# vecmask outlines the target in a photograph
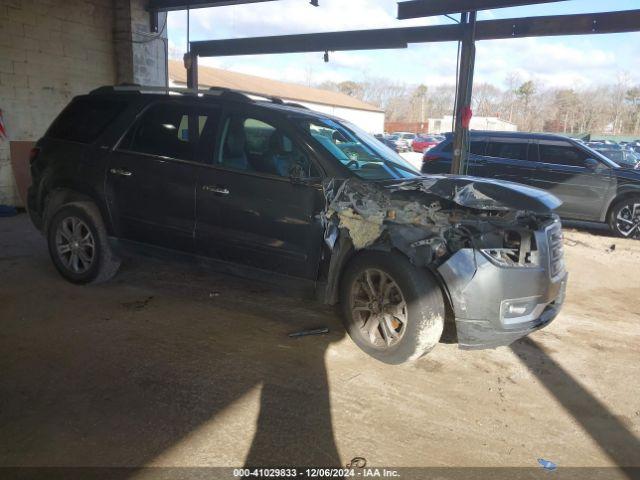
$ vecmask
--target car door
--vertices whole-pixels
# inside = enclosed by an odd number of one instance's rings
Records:
[[[226,112],[218,130],[217,140],[211,152],[212,163],[199,169],[196,188],[196,249],[199,254],[238,264],[311,280],[316,280],[323,232],[319,216],[324,206],[324,199],[318,167],[308,153],[282,123],[260,109],[245,109],[239,110],[232,109]]]
[[[452,166],[453,146],[453,138],[449,138],[423,154],[423,165],[422,172],[432,174],[447,174],[451,173]],[[466,174],[476,176],[484,176],[484,171],[480,168],[483,160],[482,155],[485,151],[486,139],[482,137],[477,137],[474,135],[470,140],[468,160],[468,165],[466,169]]]
[[[537,164],[530,156],[532,148],[529,139],[518,137],[500,137],[494,136],[488,138],[485,153],[477,157],[475,175],[490,178],[511,181],[518,183],[531,184],[536,173]]]
[[[150,105],[142,113],[113,151],[109,155],[105,187],[109,211],[119,236],[124,239],[189,252],[193,251],[195,222],[195,170],[199,132],[206,119],[196,108],[183,101],[162,101]]]
[[[468,165],[466,171],[468,175],[481,177],[486,176],[486,172],[483,167],[486,165],[485,155],[487,146],[487,139],[484,137],[473,135],[470,140],[469,146]]]
[[[540,162],[537,177],[533,185],[551,192],[563,201],[563,205],[557,210],[562,217],[586,220],[599,221],[604,207],[605,200],[608,196],[611,189],[615,187],[615,179],[612,175],[611,168],[599,160],[592,157],[589,152],[565,140],[539,140],[538,145]]]

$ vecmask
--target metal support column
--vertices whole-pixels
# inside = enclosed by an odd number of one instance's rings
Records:
[[[471,105],[476,51],[475,44],[477,11],[465,12],[462,16],[462,23],[464,31],[461,46],[460,62],[457,97],[456,97],[455,126],[451,174],[463,175],[467,173],[467,163],[469,147],[469,124],[471,112]]]

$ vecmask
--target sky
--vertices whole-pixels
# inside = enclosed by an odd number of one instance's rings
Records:
[[[521,81],[534,80],[548,88],[586,88],[616,82],[620,75],[635,83],[640,83],[640,33],[497,40],[477,42],[475,85],[486,82],[504,88],[509,77],[515,74]],[[327,81],[360,81],[382,77],[402,84],[455,85],[457,43],[448,43],[412,44],[407,49],[343,52],[330,53],[330,63],[324,63],[322,53],[245,56],[200,59],[202,64],[285,81],[314,85]],[[393,0],[319,0],[320,7],[313,7],[308,0],[281,0],[273,2],[190,10],[190,41],[362,29],[447,24],[454,22],[444,17],[437,17],[397,21],[397,2]],[[548,15],[640,9],[640,0],[572,0],[542,5],[484,11],[479,13],[479,20]],[[186,51],[187,33],[187,15],[183,12],[170,12],[167,24],[171,56],[178,58]]]

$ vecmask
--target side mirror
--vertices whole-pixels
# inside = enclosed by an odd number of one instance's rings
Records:
[[[600,162],[592,158],[587,158],[584,163],[586,168],[590,169],[591,170],[598,170],[600,166]]]

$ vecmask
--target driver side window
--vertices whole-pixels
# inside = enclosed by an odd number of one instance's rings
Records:
[[[216,163],[227,168],[251,172],[274,175],[282,177],[315,178],[320,176],[317,170],[305,152],[290,139],[283,131],[272,124],[255,118],[235,114],[227,117],[223,124],[222,139]]]

